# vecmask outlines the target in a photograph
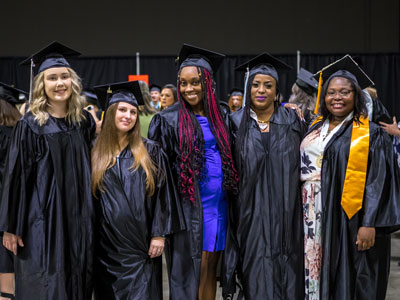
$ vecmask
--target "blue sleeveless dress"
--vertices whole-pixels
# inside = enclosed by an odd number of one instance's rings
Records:
[[[222,187],[223,183],[223,178],[222,163],[217,143],[209,127],[208,119],[199,115],[195,115],[202,129],[205,143],[204,147],[205,161],[205,166],[199,183],[200,195],[202,201],[203,213],[203,251],[215,252],[224,250],[226,237],[227,223],[227,204],[225,192]]]

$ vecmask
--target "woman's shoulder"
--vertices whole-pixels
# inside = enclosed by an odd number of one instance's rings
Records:
[[[295,109],[287,108],[284,107],[280,105],[277,105],[273,117],[271,121],[277,124],[292,124],[298,122],[300,119]]]
[[[21,119],[18,121],[16,126],[20,128],[24,128],[30,130],[34,133],[38,135],[40,134],[41,129],[42,125],[41,127],[35,117],[30,110],[25,115],[23,115]]]
[[[179,119],[179,103],[176,103],[166,109],[161,111],[154,115],[152,119],[152,123],[153,125],[162,126],[170,126],[175,128],[177,126]]]
[[[232,122],[238,126],[239,126],[245,110],[243,107],[238,110],[234,112],[229,114],[229,117],[231,121]]]

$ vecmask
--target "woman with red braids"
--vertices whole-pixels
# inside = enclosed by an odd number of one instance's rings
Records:
[[[202,300],[215,299],[216,291],[216,271],[220,253],[224,250],[228,219],[227,199],[231,197],[237,193],[238,174],[233,164],[227,129],[222,112],[215,97],[215,83],[213,79],[213,75],[221,63],[224,56],[220,54],[184,44],[182,48],[178,60],[178,103],[154,116],[149,129],[149,138],[159,141],[168,155],[172,170],[176,175],[176,182],[179,189],[187,230],[175,234],[170,238],[167,257],[170,273],[170,299],[198,299]]]

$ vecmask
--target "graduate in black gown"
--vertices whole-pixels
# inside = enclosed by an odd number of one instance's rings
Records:
[[[314,78],[312,73],[303,68],[301,68],[297,76],[296,82],[292,85],[292,95],[290,96],[289,103],[293,103],[297,105],[301,110],[307,125],[310,125],[312,120],[316,117],[313,113],[315,106],[318,87],[318,81]]]
[[[237,191],[237,184],[238,176],[233,164],[228,132],[224,119],[227,109],[224,113],[216,100],[214,75],[222,61],[224,55],[184,44],[180,52],[178,62],[178,102],[153,117],[148,134],[149,138],[160,142],[168,155],[170,166],[173,172],[175,181],[179,189],[187,230],[175,234],[171,237],[167,253],[167,263],[170,269],[170,299],[198,299],[202,300],[215,299],[217,264],[221,253],[225,247],[225,239],[227,227],[227,214],[231,196]]]
[[[378,125],[369,120],[364,95],[361,89],[373,83],[350,56],[346,56],[323,69],[317,74],[323,82],[320,111],[321,116],[312,125],[301,145],[301,177],[304,182],[303,189],[305,244],[305,271],[306,299],[357,299],[362,300],[385,299],[390,265],[390,233],[400,228],[400,182],[390,138]]]
[[[24,103],[24,99],[20,99],[20,95],[26,94],[25,92],[0,82],[0,196],[2,188],[4,167],[6,162],[6,156],[13,128],[16,124],[18,120],[22,117],[15,105]],[[14,291],[14,277],[13,254],[3,246],[2,241],[0,244],[0,299],[13,299]]]
[[[144,105],[138,80],[95,87],[105,115],[104,124],[92,151],[92,188],[96,196],[97,216],[95,256],[95,299],[114,300],[158,300],[162,299],[161,260],[166,236],[180,230],[180,208],[175,201],[178,199],[168,164],[168,158],[158,143],[141,137],[138,105]]]
[[[227,238],[225,255],[226,269],[223,273],[223,293],[225,297],[235,290],[235,270],[241,282],[245,299],[249,300],[284,299],[302,299],[304,293],[303,264],[303,240],[299,169],[300,165],[299,146],[305,131],[305,126],[294,110],[283,107],[278,103],[279,95],[279,83],[278,72],[291,68],[283,62],[265,52],[236,69],[241,70],[249,70],[245,90],[245,107],[229,116],[235,162],[240,175],[239,197],[232,206],[230,225],[230,234]]]
[[[29,60],[36,65],[32,101],[26,114],[18,122],[12,135],[6,161],[0,211],[0,231],[4,232],[3,244],[15,254],[15,290],[17,299],[60,300],[65,299],[72,300],[91,299],[92,293],[91,277],[92,273],[92,256],[93,212],[90,173],[90,147],[95,131],[95,124],[89,113],[83,110],[83,100],[80,94],[82,87],[79,77],[64,57],[78,54],[77,52],[58,43],[54,42],[34,55]]]

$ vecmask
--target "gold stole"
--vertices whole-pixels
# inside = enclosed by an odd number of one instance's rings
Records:
[[[362,207],[362,205],[365,187],[368,161],[369,147],[369,118],[361,116],[359,126],[354,120],[352,130],[350,150],[346,171],[345,179],[342,194],[341,205],[350,220]],[[311,124],[310,128],[322,120],[322,117],[319,117]]]
[[[343,188],[341,204],[349,219],[351,219],[362,207],[362,205],[365,187],[368,161],[369,145],[369,118],[360,116],[360,125],[353,121],[352,133],[349,157],[346,169],[345,179]]]

